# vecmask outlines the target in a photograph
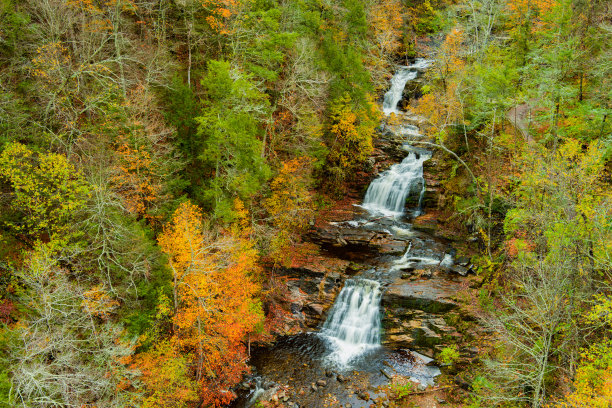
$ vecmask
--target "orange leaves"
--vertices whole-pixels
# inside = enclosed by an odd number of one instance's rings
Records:
[[[183,407],[191,403],[196,403],[198,399],[195,382],[189,378],[188,359],[177,350],[170,342],[165,341],[157,344],[154,349],[139,355],[134,366],[140,370],[142,374],[141,379],[149,395],[143,400],[142,408],[148,408]]]
[[[261,306],[255,297],[260,288],[253,282],[254,274],[258,272],[256,264],[256,253],[249,241],[240,236],[228,235],[215,238],[203,229],[201,209],[188,202],[184,202],[177,209],[172,220],[159,238],[160,247],[167,254],[174,276],[174,331],[171,342],[182,354],[189,355],[196,368],[195,378],[199,385],[199,393],[205,405],[219,406],[228,403],[234,396],[227,391],[240,380],[241,376],[247,369],[244,347],[241,343],[246,334],[256,329],[262,322]]]
[[[425,130],[429,133],[438,135],[443,142],[446,127],[457,122],[462,114],[462,109],[460,97],[461,92],[460,85],[465,73],[465,62],[461,54],[461,47],[465,37],[463,31],[453,28],[447,36],[440,49],[429,75],[433,81],[434,86],[424,89],[425,95],[418,101],[415,111],[419,114],[425,116],[428,120],[430,127]]]
[[[458,85],[453,82],[449,82],[445,90],[443,89],[428,93],[422,96],[418,101],[415,112],[427,118],[428,122],[431,127],[426,128],[427,133],[435,133],[443,139],[444,129],[447,125],[455,123],[460,118],[461,110],[461,106],[457,89]]]
[[[465,38],[463,31],[454,27],[446,38],[440,50],[442,61],[445,65],[445,69],[450,73],[453,73],[459,71],[464,68],[465,62],[461,57],[459,53],[461,49],[461,45]]]
[[[608,342],[596,343],[583,353],[582,358],[576,372],[573,384],[574,391],[567,395],[564,401],[557,406],[561,408],[580,408],[584,407],[595,408],[607,408],[611,406],[612,402],[612,344],[609,340]]]
[[[523,232],[516,233],[522,237],[513,237],[506,241],[505,246],[506,251],[507,255],[511,258],[516,258],[520,253],[531,252],[535,249],[535,244],[527,239],[521,238],[527,235]]]
[[[558,4],[558,0],[509,0],[506,5],[509,12],[509,27],[513,30],[517,30],[519,26],[526,24],[531,25],[531,32],[534,33],[546,27],[546,24],[542,17],[549,15]]]
[[[149,153],[142,146],[132,147],[127,142],[121,142],[116,150],[119,163],[116,175],[112,179],[118,191],[123,197],[125,201],[126,209],[130,212],[142,217],[150,219],[151,217],[148,211],[158,198],[161,191],[161,185],[158,181],[154,179],[152,158]]]
[[[236,0],[200,0],[202,6],[207,12],[209,14],[206,18],[206,20],[212,30],[221,34],[228,34],[227,20],[234,14],[239,4]]]
[[[83,297],[82,306],[87,313],[105,320],[109,317],[110,313],[119,306],[119,302],[111,298],[101,285],[98,285],[83,293]]]

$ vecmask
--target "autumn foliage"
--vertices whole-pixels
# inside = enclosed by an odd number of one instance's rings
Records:
[[[270,183],[271,195],[265,200],[264,205],[269,215],[270,221],[274,228],[274,235],[271,239],[270,248],[271,255],[275,263],[287,264],[293,252],[288,250],[291,245],[295,243],[314,215],[314,209],[311,193],[308,189],[310,182],[308,171],[311,161],[305,158],[299,158],[282,162],[278,174]]]
[[[577,370],[573,385],[574,390],[566,396],[565,401],[558,406],[561,408],[580,408],[584,407],[595,408],[608,408],[612,402],[612,343],[608,342],[606,343],[593,345],[591,348],[583,353],[581,364]]]
[[[81,179],[79,174],[64,155],[51,153],[38,154],[19,143],[12,143],[6,147],[0,156],[0,181],[6,181],[10,186],[10,204],[16,213],[20,214],[19,218],[5,221],[11,228],[23,233],[36,234],[45,232],[49,234],[57,233],[63,230],[71,216],[83,207],[89,191],[87,184]]]
[[[127,211],[135,214],[140,217],[151,217],[149,211],[155,201],[159,198],[161,190],[161,185],[155,180],[153,163],[149,152],[144,147],[140,146],[133,147],[127,141],[122,141],[116,149],[116,155],[118,162],[116,174],[112,179],[116,188],[124,198]]]
[[[368,109],[363,109],[355,110],[351,96],[347,94],[334,101],[330,110],[330,117],[331,121],[330,132],[331,139],[330,144],[330,152],[328,156],[328,160],[343,169],[351,169],[357,164],[363,162],[373,150],[372,137],[374,133],[374,127],[379,114],[377,108],[373,103],[369,103]]]
[[[188,357],[180,354],[179,349],[169,342],[165,341],[156,345],[153,350],[139,355],[135,364],[142,373],[142,379],[148,395],[143,399],[142,408],[162,408],[166,407],[177,408],[196,403],[198,399],[198,395],[195,382],[190,377],[190,373]]]
[[[229,234],[216,239],[204,230],[201,209],[188,202],[181,204],[159,238],[159,244],[168,257],[173,274],[173,296],[174,314],[172,318],[173,331],[169,343],[188,359],[189,366],[193,368],[193,377],[197,385],[197,392],[205,406],[220,406],[234,399],[229,388],[239,382],[243,373],[247,371],[245,348],[243,341],[248,333],[257,330],[262,322],[261,308],[255,297],[259,289],[258,285],[254,282],[257,272],[255,251],[244,237]]]
[[[432,80],[442,85],[431,89],[427,89],[424,95],[419,99],[415,111],[428,119],[428,133],[439,136],[443,138],[447,127],[456,123],[461,116],[461,82],[465,64],[461,54],[461,46],[464,39],[464,34],[459,28],[454,28],[447,36],[441,47],[433,68],[428,74]]]
[[[401,45],[402,28],[404,23],[404,8],[399,0],[386,0],[379,2],[372,7],[370,21],[371,26],[374,32],[374,37],[382,55],[386,53],[392,53],[397,52]]]

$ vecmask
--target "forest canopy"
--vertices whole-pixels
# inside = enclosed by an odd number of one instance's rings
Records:
[[[381,98],[396,67],[423,56],[433,62],[408,109],[418,116],[427,140],[453,165],[442,184],[446,197],[440,203],[465,235],[475,237],[484,284],[480,289],[484,324],[496,338],[472,377],[465,407],[608,407],[612,402],[612,226],[610,177],[612,154],[612,5],[599,0],[0,0],[0,405],[31,407],[225,407],[236,397],[235,388],[249,371],[250,342],[269,342],[285,331],[287,287],[277,273],[311,252],[306,236],[320,210],[343,198],[352,185],[368,177],[382,129]]]

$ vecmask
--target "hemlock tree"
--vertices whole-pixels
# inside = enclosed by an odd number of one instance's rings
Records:
[[[263,156],[263,144],[261,140],[264,132],[262,123],[269,115],[270,108],[267,96],[259,91],[250,81],[248,75],[231,68],[229,62],[219,61],[209,61],[207,75],[201,80],[206,96],[204,101],[205,107],[202,116],[198,117],[198,134],[202,139],[204,148],[199,157],[205,166],[207,180],[197,196],[211,208],[217,217],[231,217],[233,197],[238,196],[244,201],[258,192],[262,184],[269,178],[270,170]]]

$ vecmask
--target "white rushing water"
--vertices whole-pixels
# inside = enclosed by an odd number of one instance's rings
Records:
[[[391,268],[396,270],[410,267],[423,266],[431,266],[435,265],[445,267],[451,267],[454,262],[453,256],[447,253],[443,254],[441,258],[437,258],[424,256],[414,256],[410,253],[412,245],[411,242],[406,251],[402,257],[394,261],[394,266]]]
[[[432,62],[428,60],[418,58],[413,65],[401,67],[391,79],[391,87],[388,92],[384,95],[383,108],[383,112],[387,115],[394,113],[399,113],[398,104],[402,98],[403,92],[407,82],[416,79],[420,70],[426,69]]]
[[[354,358],[366,351],[380,346],[381,329],[380,316],[380,310],[381,292],[379,283],[368,279],[348,279],[344,287],[338,296],[320,332],[332,343],[332,352],[327,359],[338,366],[345,366]]]
[[[425,192],[425,184],[423,176],[423,162],[430,158],[431,154],[410,152],[406,158],[400,163],[392,166],[371,183],[366,193],[362,207],[366,209],[374,215],[379,214],[386,216],[399,216],[403,214],[406,200],[411,193],[419,193],[417,216],[420,211],[422,199]]]

